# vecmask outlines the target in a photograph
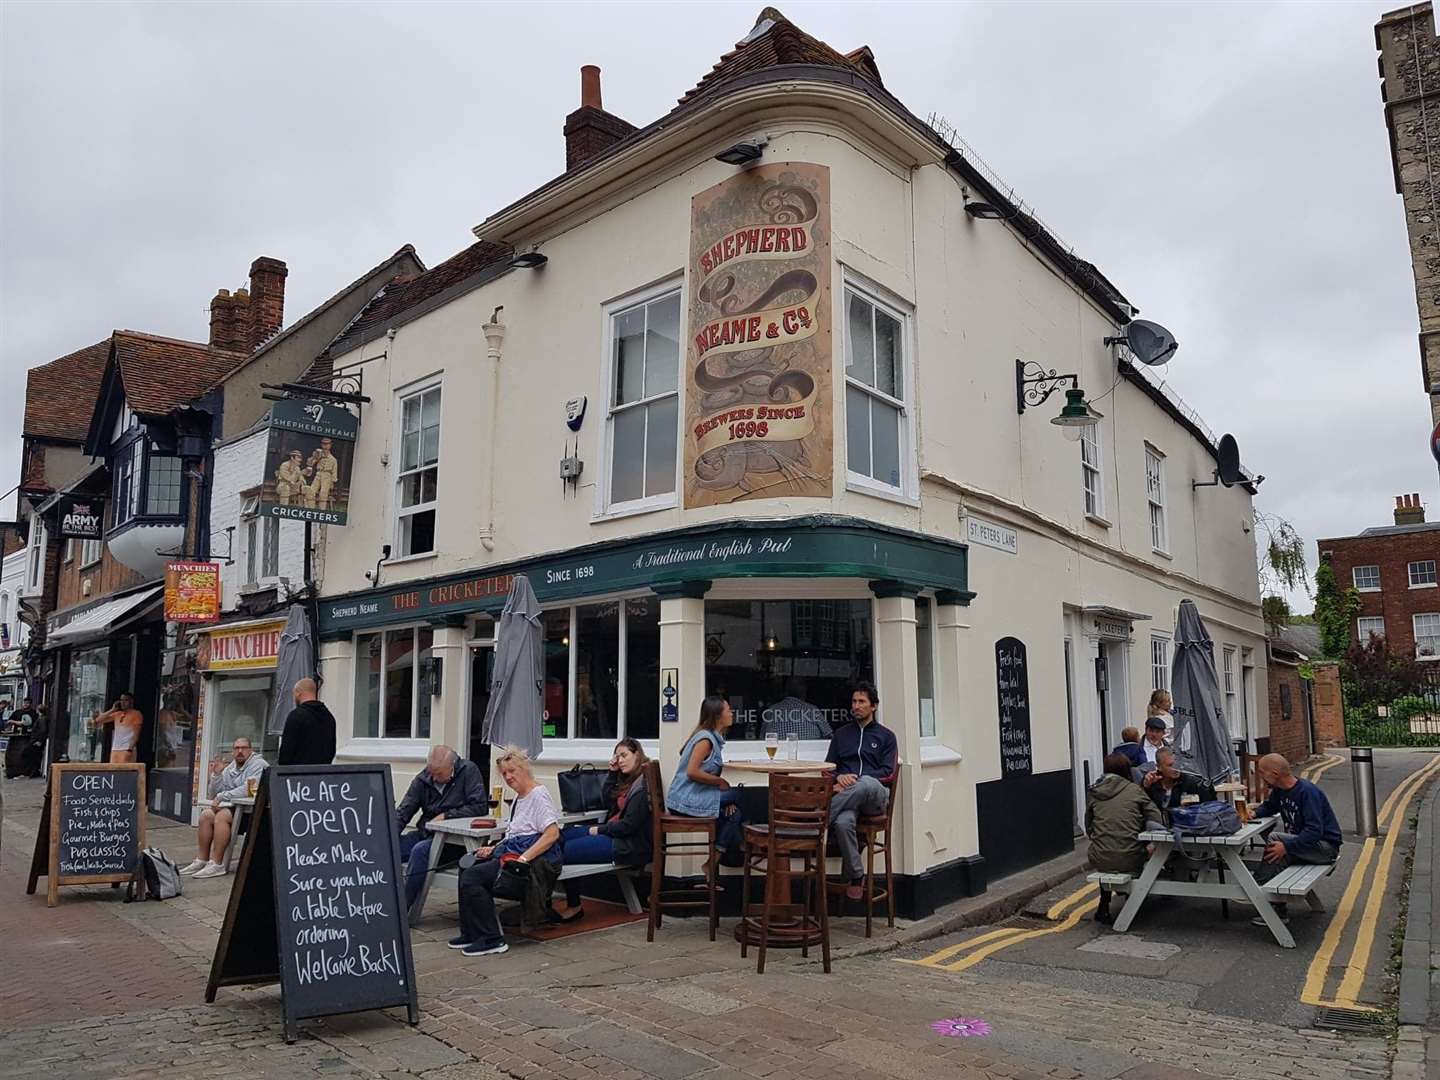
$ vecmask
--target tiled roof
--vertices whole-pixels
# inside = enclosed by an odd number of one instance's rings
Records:
[[[101,383],[110,351],[109,337],[102,341],[41,366],[28,370],[23,430],[25,436],[83,443],[88,431],[93,404]]]
[[[1365,537],[1396,535],[1440,530],[1440,521],[1430,523],[1418,523],[1414,524],[1373,527],[1364,530],[1358,535]]]
[[[1272,641],[1296,653],[1312,658],[1322,656],[1319,626],[1308,624],[1293,624],[1282,628],[1272,636]]]
[[[831,66],[857,72],[883,87],[873,55],[867,46],[843,55],[825,43],[803,32],[773,7],[766,7],[760,14],[752,31],[718,61],[696,86],[678,100],[683,105],[748,72],[781,65],[798,64]]]
[[[422,274],[407,281],[397,281],[387,285],[337,338],[300,381],[314,384],[327,383],[330,358],[344,354],[390,325],[397,316],[459,287],[477,273],[507,264],[513,253],[508,246],[485,241],[479,241]]]
[[[115,331],[112,341],[127,404],[135,412],[144,415],[164,415],[188,403],[216,385],[229,373],[248,359],[246,354],[219,350],[205,344],[156,336],[130,330]]]

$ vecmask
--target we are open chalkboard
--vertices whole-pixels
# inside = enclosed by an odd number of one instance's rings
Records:
[[[275,766],[265,771],[256,801],[252,835],[234,882],[205,998],[212,1002],[219,985],[280,981],[287,1041],[294,1039],[297,1019],[406,1005],[413,1024],[419,1019],[408,923],[401,885],[399,844],[393,821],[393,793],[388,765]]]
[[[1018,638],[1007,637],[998,640],[995,644],[1001,768],[1001,778],[1032,774],[1033,761],[1026,647]]]
[[[145,768],[139,764],[64,763],[53,765],[37,834],[27,894],[34,894],[40,875],[48,878],[47,906],[57,904],[59,886],[127,882],[135,879],[145,843]]]

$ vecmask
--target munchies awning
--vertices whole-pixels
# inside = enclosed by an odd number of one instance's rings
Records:
[[[48,632],[45,645],[71,644],[87,639],[103,636],[119,625],[138,616],[161,599],[164,585],[158,585],[133,594],[103,603],[78,615],[63,625]]]

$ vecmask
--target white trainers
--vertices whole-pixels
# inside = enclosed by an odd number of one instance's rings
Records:
[[[197,858],[177,871],[182,875],[192,875],[209,865],[209,861],[204,858]]]
[[[226,868],[223,864],[213,862],[209,862],[207,865],[193,874],[194,879],[201,879],[225,876],[228,872]]]

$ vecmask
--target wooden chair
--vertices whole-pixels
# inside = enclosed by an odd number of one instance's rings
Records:
[[[718,922],[716,882],[718,866],[716,844],[717,822],[713,819],[667,814],[659,762],[651,760],[643,766],[646,787],[650,799],[652,823],[652,853],[647,942],[653,942],[655,933],[662,921],[662,908],[681,909],[708,908],[710,940],[715,942]],[[706,900],[696,899],[690,890],[663,890],[666,855],[671,854],[699,854],[702,850],[707,854]],[[671,836],[699,834],[705,839],[671,840]]]
[[[872,937],[874,906],[883,899],[887,905],[887,925],[893,929],[895,917],[894,881],[892,847],[894,811],[898,800],[899,770],[898,763],[896,774],[883,782],[889,794],[886,810],[882,815],[857,816],[856,828],[857,840],[865,852],[865,870],[863,902],[865,906],[865,937]],[[828,894],[841,897],[840,913],[844,914],[844,899],[848,881],[827,881]],[[884,856],[884,888],[876,892],[874,866],[876,854]]]
[[[825,851],[833,777],[828,773],[818,777],[776,774],[769,781],[769,824],[745,825],[744,890],[740,933],[742,957],[746,956],[752,935],[758,947],[757,974],[764,974],[768,944],[772,942],[800,942],[802,956],[808,956],[809,943],[817,930],[822,948],[823,971],[831,972],[830,939],[825,874]],[[772,925],[772,904],[790,904],[790,861],[797,856],[803,860],[804,899],[798,918],[783,925]],[[752,913],[750,875],[763,864],[765,872],[765,891],[759,920]]]

